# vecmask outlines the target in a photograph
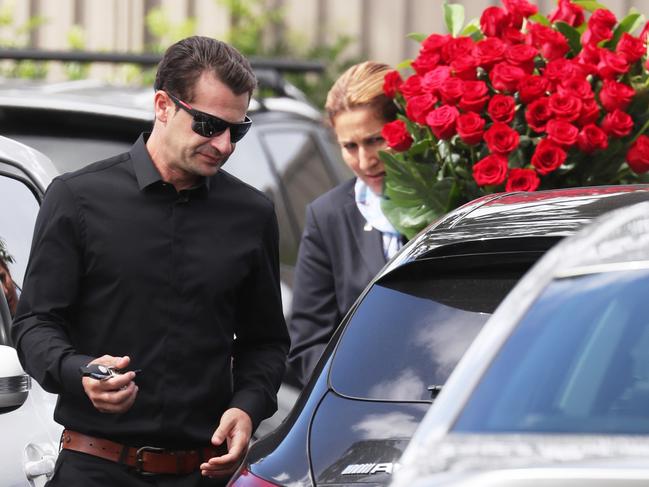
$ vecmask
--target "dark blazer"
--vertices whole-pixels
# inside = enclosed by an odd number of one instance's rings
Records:
[[[289,365],[302,384],[306,383],[320,356],[338,324],[373,277],[385,264],[381,233],[373,228],[365,230],[366,222],[356,206],[354,194],[355,178],[339,185],[318,198],[307,207],[305,227],[301,240],[295,274],[292,316],[289,326],[292,344],[289,356]]]

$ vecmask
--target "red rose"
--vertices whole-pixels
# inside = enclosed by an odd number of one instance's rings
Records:
[[[512,25],[516,28],[520,29],[522,25],[522,20],[531,16],[538,12],[538,7],[534,5],[526,0],[502,0],[506,10],[510,15],[512,19]]]
[[[632,64],[640,60],[646,51],[645,44],[641,38],[637,38],[625,32],[622,35],[616,47],[616,52],[627,60],[631,64]]]
[[[473,177],[478,186],[497,185],[502,183],[505,179],[507,174],[508,166],[507,160],[503,155],[493,154],[482,159],[473,166]]]
[[[382,135],[389,147],[397,151],[401,152],[409,149],[413,141],[407,130],[406,124],[401,120],[396,120],[384,125],[381,132]]]
[[[427,51],[422,49],[417,58],[413,61],[411,65],[412,67],[418,75],[423,75],[430,71],[439,65],[441,58],[441,54],[438,52]]]
[[[459,78],[454,78],[452,77],[445,80],[444,81],[439,88],[439,92],[443,103],[451,105],[455,105],[460,99],[464,93],[464,81]]]
[[[586,78],[581,66],[570,60],[563,58],[551,61],[547,64],[543,72],[543,76],[550,82],[551,87],[551,91],[554,91],[558,85],[565,80],[573,78]]]
[[[612,80],[604,80],[602,88],[599,94],[601,104],[607,112],[611,112],[616,109],[625,110],[631,102],[635,94],[635,90],[631,87],[623,83]]]
[[[563,58],[570,48],[565,37],[560,33],[549,27],[531,22],[528,25],[528,31],[530,35],[533,46],[540,50],[542,56],[549,61]]]
[[[602,121],[601,125],[603,130],[610,136],[619,138],[624,137],[632,131],[634,123],[630,115],[618,109],[617,109],[607,114]]]
[[[615,15],[610,10],[604,9],[596,9],[588,20],[588,28],[584,33],[582,37],[582,44],[597,44],[604,40],[610,40],[613,36],[613,28],[617,22]]]
[[[629,64],[625,57],[621,55],[612,52],[606,49],[602,49],[600,53],[600,61],[597,66],[599,76],[603,79],[611,79],[616,78],[628,72],[629,68]]]
[[[489,99],[488,88],[485,82],[481,81],[468,81],[464,83],[464,93],[459,103],[459,107],[464,111],[472,111],[477,112],[481,111]]]
[[[504,92],[515,92],[517,89],[520,82],[525,76],[526,74],[524,70],[518,67],[502,62],[495,65],[489,74],[489,78],[492,84],[495,89]]]
[[[438,34],[432,34],[422,41],[421,46],[423,50],[433,52],[441,52],[441,50],[453,37],[449,34],[444,35]]]
[[[596,125],[591,123],[583,127],[579,133],[577,143],[579,150],[585,153],[592,153],[597,150],[605,150],[608,146],[608,138],[606,133]]]
[[[406,114],[408,118],[420,124],[425,124],[427,116],[433,109],[438,100],[434,95],[429,93],[421,95],[415,96],[408,99],[406,105]]]
[[[646,22],[644,27],[639,36],[643,43],[646,43],[649,38],[649,22]]]
[[[507,192],[520,191],[535,191],[538,187],[540,183],[540,180],[534,170],[527,169],[514,168],[510,170],[507,180],[505,189]]]
[[[626,160],[630,168],[635,172],[639,174],[649,171],[649,137],[641,134],[628,151],[626,156]]]
[[[489,71],[496,63],[501,62],[504,58],[507,46],[501,39],[494,37],[488,37],[476,43],[474,47],[474,51],[473,55],[479,59],[480,64],[485,70]]]
[[[422,79],[422,87],[427,91],[437,95],[440,87],[445,80],[451,77],[451,68],[448,66],[438,66],[424,75]]]
[[[581,113],[582,107],[582,101],[578,98],[570,94],[553,93],[549,98],[549,108],[554,116],[569,121],[573,121],[578,119]]]
[[[549,104],[549,97],[543,97],[534,101],[528,105],[525,114],[525,118],[529,126],[536,132],[544,132],[546,129],[546,125],[552,114]]]
[[[582,110],[579,118],[577,122],[581,127],[585,126],[589,124],[596,123],[599,119],[601,115],[601,111],[600,107],[595,100],[591,98],[592,99],[586,99],[582,104]]]
[[[485,120],[476,113],[472,112],[468,112],[459,116],[457,120],[457,133],[464,142],[470,145],[474,145],[482,141],[484,132]]]
[[[401,86],[400,90],[406,100],[414,96],[422,95],[424,91],[421,84],[422,80],[421,76],[415,74],[408,77],[405,81]]]
[[[527,42],[527,36],[522,32],[518,29],[512,26],[507,26],[504,30],[500,38],[507,44],[510,45],[522,44]]]
[[[577,141],[579,131],[578,128],[569,122],[561,119],[552,119],[546,125],[546,130],[549,140],[562,147],[569,147],[574,145]]]
[[[384,77],[383,91],[389,98],[394,98],[400,87],[403,83],[401,76],[398,71],[392,70],[387,73]]]
[[[448,65],[455,59],[471,54],[475,43],[471,37],[461,36],[462,37],[452,38],[442,49],[442,58]]]
[[[543,77],[536,75],[528,75],[520,81],[518,89],[519,91],[519,97],[521,102],[527,104],[545,95],[548,87],[548,81]]]
[[[516,103],[513,97],[499,94],[495,94],[490,100],[487,108],[487,112],[493,121],[508,123],[513,120],[516,108]]]
[[[547,139],[542,139],[537,145],[531,161],[533,166],[535,167],[539,174],[546,175],[556,170],[565,162],[567,155],[565,151],[558,145]]]
[[[557,92],[561,95],[571,95],[576,97],[583,101],[595,99],[590,82],[585,78],[577,77],[573,77],[561,81],[557,88]]]
[[[490,151],[497,154],[507,155],[518,147],[520,138],[518,132],[517,132],[506,124],[499,122],[494,122],[488,130],[484,133],[484,138]]]
[[[549,17],[550,22],[554,24],[557,21],[562,21],[574,27],[577,27],[583,24],[585,20],[584,12],[584,8],[579,5],[573,3],[569,0],[559,0],[559,4],[554,12],[552,12]]]
[[[431,129],[433,133],[438,139],[445,140],[450,139],[456,132],[456,122],[460,112],[454,106],[444,105],[429,113],[426,119],[426,123]]]
[[[505,28],[510,25],[511,20],[509,14],[499,7],[491,6],[493,7],[487,7],[483,12],[480,18],[480,24],[483,34],[487,37],[500,37]]]
[[[477,69],[480,64],[478,59],[471,55],[465,55],[452,61],[450,65],[453,73],[456,77],[465,80],[477,80]]]
[[[510,47],[506,52],[506,60],[512,65],[517,66],[524,70],[527,74],[531,74],[534,70],[534,59],[539,53],[535,47],[525,44],[519,44]]]

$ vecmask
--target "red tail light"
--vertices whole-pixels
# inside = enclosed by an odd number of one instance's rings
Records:
[[[228,487],[278,487],[278,484],[274,484],[252,474],[251,472],[244,468],[239,473],[239,475],[228,484]]]

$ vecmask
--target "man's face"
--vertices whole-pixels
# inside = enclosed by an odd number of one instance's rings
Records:
[[[165,128],[165,156],[163,162],[169,170],[184,178],[208,177],[214,175],[234,151],[235,145],[231,142],[229,129],[210,138],[201,136],[192,130],[192,116],[184,110],[178,109],[172,100],[168,98],[167,121]],[[244,121],[249,102],[249,94],[236,95],[210,72],[204,72],[197,82],[193,92],[193,100],[184,100],[190,104],[192,108],[215,116],[229,122],[235,123]]]
[[[1,287],[9,306],[10,312],[12,317],[15,315],[17,303],[18,301],[17,290],[8,268],[4,262],[0,261],[0,283]]]

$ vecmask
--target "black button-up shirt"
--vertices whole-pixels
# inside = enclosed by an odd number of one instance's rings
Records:
[[[207,445],[224,410],[235,406],[249,413],[255,426],[276,410],[276,392],[283,374],[289,342],[282,311],[279,282],[278,231],[273,205],[263,194],[221,170],[194,188],[177,192],[173,185],[163,182],[146,149],[144,136],[128,152],[54,179],[47,191],[36,224],[29,264],[12,333],[24,368],[47,390],[60,395],[54,418],[67,428],[137,446],[145,444],[177,448]],[[132,369],[142,369],[135,379],[140,391],[132,408],[124,414],[98,413],[83,391],[79,367],[104,354],[130,357]]]

